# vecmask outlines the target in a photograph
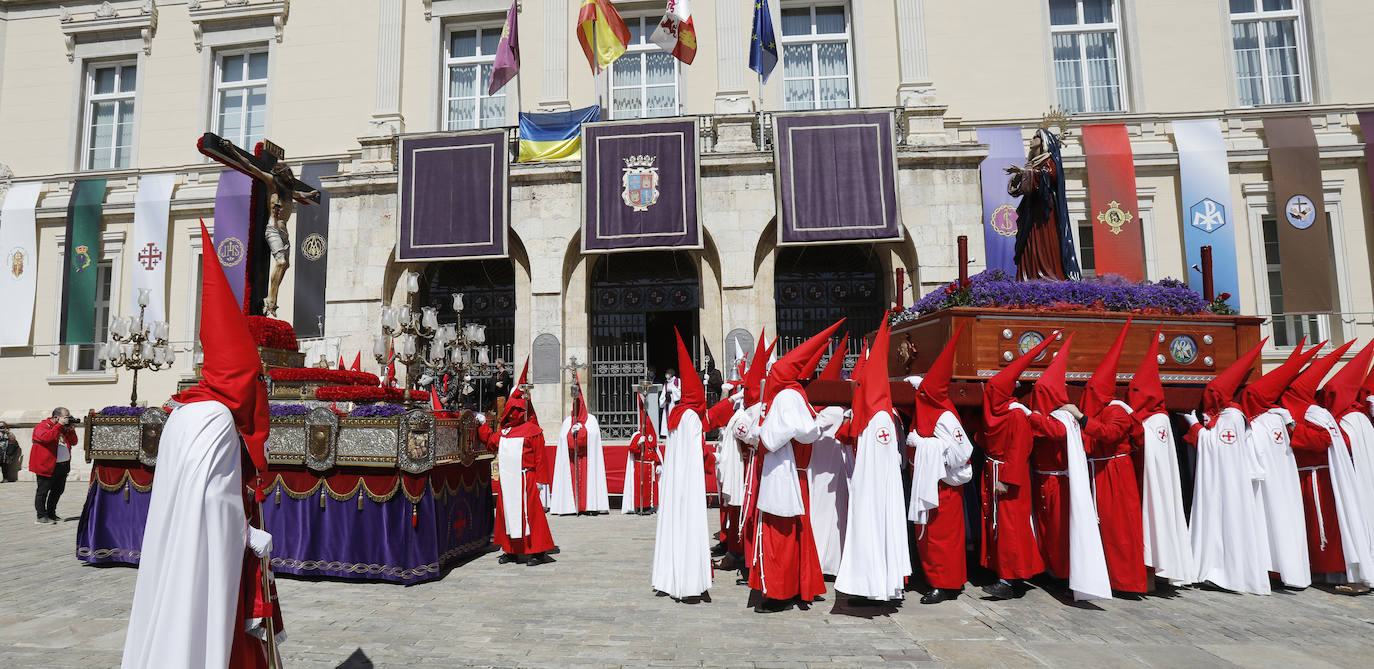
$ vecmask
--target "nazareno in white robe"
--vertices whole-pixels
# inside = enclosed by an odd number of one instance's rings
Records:
[[[160,441],[157,474],[152,489],[122,662],[122,667],[224,668],[228,664],[234,636],[245,631],[234,629],[246,546],[251,542],[244,508],[240,440],[231,412],[220,402],[204,401],[177,407],[167,419]],[[270,547],[270,535],[253,529],[252,548],[263,555]]]
[[[1287,427],[1291,420],[1289,412],[1282,408],[1273,408],[1251,420],[1250,438],[1262,454],[1265,467],[1265,478],[1260,484],[1260,500],[1266,525],[1269,550],[1268,571],[1276,572],[1285,586],[1296,588],[1305,588],[1311,585],[1311,571],[1307,545],[1306,528],[1301,482]]]
[[[1366,527],[1366,535],[1370,541],[1374,543],[1374,426],[1369,417],[1357,412],[1349,412],[1338,421],[1342,431],[1349,437],[1351,457],[1357,482],[1357,489],[1362,493],[1363,511]]]
[[[835,435],[843,421],[843,407],[831,406],[818,412],[817,420],[821,428],[821,435],[813,444],[808,470],[808,478],[810,509],[809,517],[823,575],[836,575],[839,569],[844,545],[850,493],[849,482],[854,466],[853,455],[849,447],[836,439]]]
[[[813,444],[821,436],[821,428],[803,396],[793,388],[787,388],[780,391],[765,410],[764,419],[759,431],[759,439],[766,451],[763,458],[757,507],[759,511],[783,518],[802,516],[806,513],[802,497],[793,443]]]
[[[651,582],[654,589],[678,599],[700,595],[708,590],[712,581],[703,454],[704,445],[701,418],[694,410],[683,413],[676,429],[669,430],[660,479],[659,500]]]
[[[857,439],[857,453],[854,460],[846,527],[846,541],[835,583],[836,591],[875,600],[897,600],[902,598],[906,577],[912,573],[907,537],[906,512],[901,472],[902,440],[891,413],[881,412],[874,415]]]
[[[1345,440],[1334,417],[1323,407],[1314,404],[1309,406],[1304,417],[1312,425],[1325,429],[1331,434],[1332,444],[1328,449],[1328,456],[1333,495],[1337,512],[1342,544],[1342,552],[1347,566],[1346,577],[1348,582],[1370,584],[1374,578],[1374,549],[1366,529],[1366,492],[1359,489],[1359,481],[1349,452],[1345,446]]]
[[[716,465],[717,481],[721,506],[741,507],[744,501],[745,471],[744,454],[749,452],[745,442],[751,432],[751,413],[742,408],[738,408],[720,434],[716,449]]]
[[[1264,595],[1270,593],[1268,573],[1270,552],[1266,541],[1267,531],[1257,505],[1261,482],[1268,477],[1255,445],[1247,436],[1247,425],[1244,414],[1236,407],[1227,407],[1220,412],[1212,427],[1200,429],[1197,436],[1197,452],[1191,526],[1191,541],[1198,582],[1208,581],[1227,590]]]
[[[1107,565],[1101,539],[1093,494],[1093,484],[1087,461],[1079,423],[1066,410],[1056,409],[1049,415],[1064,424],[1066,435],[1065,441],[1069,498],[1069,549],[1070,553],[1069,584],[1076,601],[1110,599],[1112,595]]]
[[[580,485],[585,490],[586,511],[609,512],[609,506],[604,457],[599,426],[595,416],[588,414],[584,427],[587,431],[587,481],[577,481],[578,474],[573,470],[573,463],[568,453],[568,432],[571,426],[571,417],[565,417],[560,428],[558,445],[556,449],[554,475],[550,493],[549,512],[560,516],[574,514],[579,512],[577,498],[574,494],[574,485]]]
[[[1143,479],[1141,491],[1145,564],[1154,569],[1155,575],[1165,579],[1175,586],[1191,583],[1197,572],[1192,559],[1190,535],[1182,504],[1182,491],[1174,436],[1169,416],[1164,413],[1156,413],[1143,419]]]

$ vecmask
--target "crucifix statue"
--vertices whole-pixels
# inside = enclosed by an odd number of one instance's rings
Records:
[[[227,166],[253,178],[263,189],[257,193],[266,196],[268,218],[265,222],[263,237],[270,255],[271,266],[266,295],[263,301],[263,315],[276,316],[279,287],[290,264],[290,239],[287,224],[297,204],[319,204],[320,192],[296,178],[292,170],[284,161],[284,149],[265,139],[255,147],[255,153],[251,153],[208,131],[198,142],[198,148],[204,154]]]

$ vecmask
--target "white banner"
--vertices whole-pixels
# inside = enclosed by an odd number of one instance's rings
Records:
[[[150,299],[145,315],[145,323],[166,320],[165,309],[166,294],[165,285],[170,202],[176,174],[155,174],[141,176],[136,197],[134,219],[132,276],[128,315],[135,315],[139,312],[138,299],[140,289],[149,289]]]
[[[0,273],[0,310],[5,314],[0,320],[0,346],[28,346],[32,330],[37,271],[36,217],[35,210],[41,187],[40,183],[29,182],[11,185],[0,212],[0,252],[4,259],[3,273]]]

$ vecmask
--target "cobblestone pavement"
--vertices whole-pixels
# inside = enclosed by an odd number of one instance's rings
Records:
[[[1315,589],[1257,597],[1191,589],[1137,601],[1116,600],[1074,607],[1039,589],[1012,603],[985,601],[975,587],[953,602],[923,607],[912,598],[895,613],[868,618],[834,614],[835,594],[810,609],[759,616],[746,607],[747,590],[730,575],[718,574],[709,602],[687,605],[653,595],[649,586],[654,518],[615,515],[551,519],[551,528],[562,549],[555,563],[537,567],[497,564],[496,554],[483,555],[433,583],[411,586],[280,579],[279,584],[290,638],[282,648],[289,667],[334,668],[358,648],[379,667],[528,666],[693,666],[794,667],[866,666],[971,667],[1098,666],[1193,667],[1265,666],[1304,667],[1367,666],[1374,653],[1374,596],[1352,598]],[[136,572],[128,567],[87,567],[74,558],[74,536],[85,488],[71,484],[59,510],[69,520],[59,527],[32,525],[33,483],[0,484],[0,533],[5,548],[0,595],[0,667],[115,667],[119,660]]]

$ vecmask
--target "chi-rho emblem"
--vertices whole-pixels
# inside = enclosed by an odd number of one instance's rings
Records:
[[[622,159],[625,165],[622,177],[622,198],[626,205],[638,212],[645,211],[659,200],[660,193],[658,187],[659,177],[658,168],[654,166],[655,157],[647,155],[635,155]]]
[[[17,280],[21,278],[25,271],[26,267],[26,251],[21,247],[15,247],[7,254],[7,264],[12,277]]]
[[[1122,231],[1125,225],[1129,223],[1133,218],[1132,214],[1123,210],[1118,201],[1110,201],[1107,209],[1097,214],[1096,218],[1100,222],[1108,225],[1112,234],[1119,235]]]
[[[1207,233],[1211,233],[1225,225],[1225,210],[1224,206],[1209,198],[1204,198],[1190,208],[1191,220],[1191,225]]]

